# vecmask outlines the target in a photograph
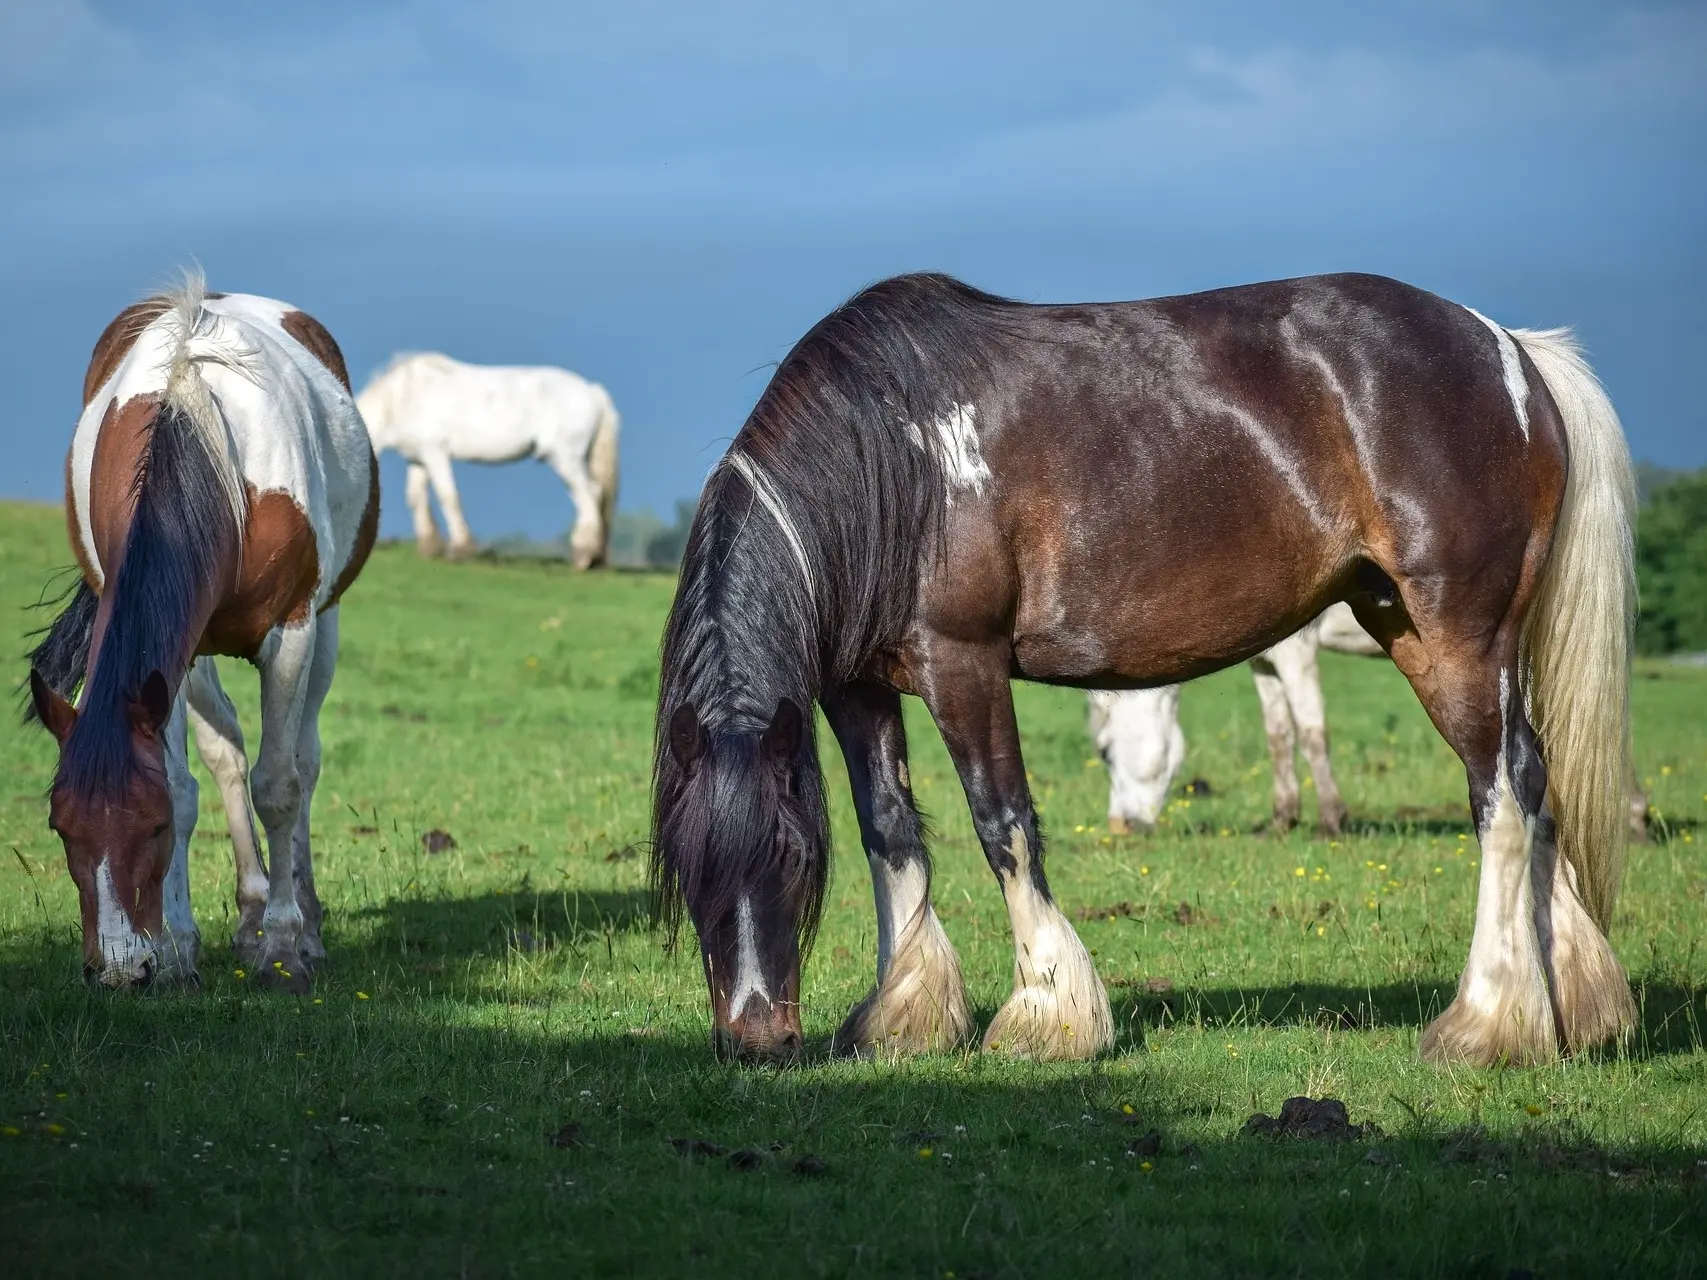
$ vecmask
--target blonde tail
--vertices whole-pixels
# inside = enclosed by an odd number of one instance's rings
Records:
[[[1531,331],[1509,330],[1536,365],[1562,417],[1569,453],[1566,488],[1550,552],[1525,629],[1529,714],[1538,734],[1549,779],[1549,800],[1557,825],[1559,849],[1573,871],[1585,906],[1603,932],[1609,928],[1622,873],[1631,768],[1629,685],[1635,603],[1634,535],[1636,496],[1632,467],[1617,413],[1568,330]]]
[[[620,417],[608,393],[602,388],[603,404],[589,449],[587,464],[589,475],[599,489],[602,536],[597,562],[602,563],[606,558],[618,494],[619,468],[618,448],[620,431]]]

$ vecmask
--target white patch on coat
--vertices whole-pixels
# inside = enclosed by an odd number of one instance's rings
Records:
[[[898,942],[921,914],[931,911],[929,900],[930,883],[927,864],[921,859],[911,859],[897,870],[882,856],[868,853],[877,919],[877,981],[881,984],[888,973]]]
[[[1505,387],[1512,402],[1519,426],[1526,440],[1529,434],[1528,403],[1529,391],[1517,345],[1507,330],[1476,310],[1466,307],[1465,309],[1493,333],[1497,342]]]
[[[741,475],[754,495],[770,514],[783,534],[800,567],[809,595],[816,599],[815,578],[801,538],[780,497],[759,465],[738,450],[731,450],[727,456],[731,466]]]
[[[764,978],[756,941],[756,935],[750,899],[743,897],[740,901],[737,914],[738,934],[735,979],[728,998],[728,1017],[739,1017],[750,999],[757,994],[767,1005],[773,1002]]]
[[[930,424],[938,443],[938,459],[943,468],[950,496],[957,491],[970,491],[981,496],[984,484],[992,478],[992,473],[982,457],[980,443],[975,426],[976,406],[956,403],[947,415]],[[921,450],[925,448],[925,436],[916,423],[908,422],[905,427],[909,440]]]

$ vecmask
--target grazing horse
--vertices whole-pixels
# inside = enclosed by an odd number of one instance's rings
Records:
[[[1635,1017],[1629,986],[1604,936],[1619,884],[1633,586],[1631,469],[1617,416],[1566,334],[1507,331],[1466,308],[1388,278],[1337,274],[1121,304],[1027,305],[989,295],[937,274],[875,284],[818,322],[787,355],[703,490],[665,632],[654,768],[653,886],[667,927],[685,906],[698,935],[716,1045],[743,1058],[789,1057],[801,1048],[800,967],[819,916],[828,873],[827,804],[808,712],[818,699],[846,760],[878,911],[877,985],[841,1025],[837,1046],[926,1050],[960,1044],[973,1030],[957,957],[930,903],[930,865],[910,783],[899,695],[923,698],[955,763],[984,853],[1004,895],[1016,944],[1013,993],[985,1033],[986,1048],[1041,1057],[1090,1057],[1114,1043],[1113,1017],[1090,956],[1049,891],[1009,684],[1016,677],[1091,689],[1168,685],[1250,658],[1344,599],[1405,675],[1465,767],[1483,862],[1474,937],[1456,998],[1420,1039],[1431,1061],[1537,1061],[1621,1035]]]
[[[1317,654],[1323,648],[1351,655],[1385,656],[1382,647],[1360,626],[1347,604],[1337,602],[1298,632],[1249,661],[1261,706],[1274,777],[1273,830],[1287,831],[1298,823],[1300,798],[1294,755],[1301,743],[1317,792],[1320,826],[1324,835],[1339,835],[1348,814],[1332,769]],[[1153,827],[1165,805],[1169,788],[1183,761],[1187,744],[1178,719],[1180,685],[1159,688],[1089,692],[1089,731],[1110,773],[1108,826],[1115,835]],[[1631,839],[1647,839],[1647,799],[1632,771],[1629,781],[1628,830]]]
[[[1315,783],[1321,827],[1326,834],[1339,835],[1347,813],[1331,768],[1326,720],[1317,661],[1319,647],[1372,657],[1384,653],[1343,602],[1335,604],[1299,631],[1249,661],[1261,706],[1274,775],[1273,828],[1286,831],[1299,822],[1300,796],[1293,755],[1301,744]],[[1108,826],[1116,834],[1153,827],[1161,813],[1172,781],[1184,760],[1186,742],[1178,721],[1179,685],[1126,691],[1093,691],[1088,694],[1090,735],[1110,772]]]
[[[234,946],[260,982],[305,992],[311,966],[323,955],[308,822],[320,764],[318,717],[337,663],[339,600],[364,565],[378,528],[378,472],[337,345],[319,322],[286,304],[259,297],[210,293],[194,278],[177,292],[148,299],[122,312],[100,337],[85,378],[84,405],[68,456],[66,512],[83,582],[31,658],[32,710],[60,744],[49,812],[80,894],[85,974],[105,987],[138,987],[162,980],[198,981],[199,937],[190,905],[187,857],[197,811],[197,786],[187,766],[186,719],[194,719],[199,748],[220,787],[236,847],[238,924]],[[262,739],[251,779],[236,718],[208,654],[246,657],[261,670]],[[248,780],[265,833],[270,867],[263,867],[250,817]]]
[[[452,458],[498,464],[533,456],[547,463],[563,480],[576,506],[576,521],[570,537],[571,559],[577,568],[590,568],[605,561],[617,495],[620,418],[606,388],[555,367],[491,367],[466,364],[435,352],[398,354],[359,394],[358,404],[377,450],[394,449],[408,461],[407,498],[413,517],[418,550],[425,556],[437,555],[440,545],[428,496],[429,482],[444,515],[452,558],[468,554],[474,545],[453,480]]]

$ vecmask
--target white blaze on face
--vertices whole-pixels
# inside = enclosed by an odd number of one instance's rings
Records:
[[[732,1019],[740,1016],[751,997],[756,994],[768,1005],[773,1001],[765,981],[758,951],[754,922],[750,899],[743,897],[740,901],[737,914],[738,933],[735,977],[728,999],[728,1016]]]
[[[1529,391],[1517,345],[1508,332],[1495,322],[1471,308],[1465,309],[1493,333],[1497,341],[1505,386],[1514,408],[1520,428],[1527,441],[1529,435],[1527,402]]]
[[[129,978],[149,953],[150,949],[147,939],[136,934],[129,916],[123,906],[108,858],[103,857],[96,871],[97,917],[97,940],[104,974],[119,974]]]

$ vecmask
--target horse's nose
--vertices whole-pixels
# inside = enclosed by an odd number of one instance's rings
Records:
[[[783,1065],[799,1060],[803,1050],[803,1039],[792,1007],[773,1004],[755,994],[728,1028],[719,1028],[714,1039],[719,1056],[752,1065]]]
[[[136,992],[145,991],[151,987],[155,976],[155,960],[150,957],[143,960],[135,971],[126,976],[123,970],[105,967],[97,963],[86,962],[83,967],[83,975],[86,985],[93,989],[126,989]]]

